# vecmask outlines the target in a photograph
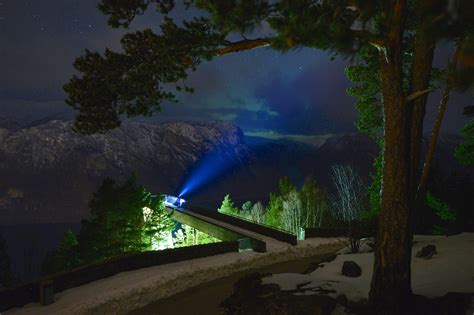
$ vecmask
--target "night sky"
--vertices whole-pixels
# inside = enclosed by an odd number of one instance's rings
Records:
[[[189,78],[188,84],[196,89],[196,93],[182,96],[179,104],[165,104],[162,113],[157,114],[157,120],[223,120],[237,123],[246,134],[273,137],[284,135],[303,140],[309,140],[326,135],[355,132],[353,122],[355,118],[354,99],[346,95],[345,90],[349,85],[343,70],[349,61],[338,59],[331,61],[327,53],[310,49],[300,49],[283,54],[265,48],[248,52],[220,57],[211,62],[205,62]],[[65,95],[61,88],[73,73],[72,62],[86,49],[101,51],[106,47],[116,50],[120,49],[119,40],[124,31],[110,28],[106,23],[106,17],[96,9],[97,0],[50,0],[46,1],[0,0],[0,116],[31,115],[40,117],[57,113],[67,113],[71,111],[64,103]],[[472,105],[472,98],[468,95],[452,97],[444,125],[445,133],[459,130],[467,120],[461,116],[463,106]],[[136,20],[131,29],[158,28],[161,18],[152,12]],[[436,93],[430,97],[430,105],[433,110],[440,96]],[[446,63],[449,54],[439,53],[437,59],[440,64]],[[179,10],[173,15],[178,19],[186,18],[186,12]],[[426,126],[430,128],[434,115],[427,115]],[[263,27],[256,32],[263,36],[269,30]]]

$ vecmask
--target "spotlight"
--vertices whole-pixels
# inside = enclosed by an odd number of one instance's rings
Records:
[[[171,207],[182,207],[185,205],[186,201],[185,199],[179,197],[168,195],[163,195],[163,201],[166,206]]]

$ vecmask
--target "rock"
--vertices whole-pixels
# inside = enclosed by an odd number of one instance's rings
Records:
[[[359,277],[361,274],[361,269],[359,265],[353,261],[344,261],[342,268],[342,274],[348,277]]]
[[[424,247],[419,251],[417,252],[416,256],[417,258],[430,259],[433,255],[437,253],[435,245],[428,245]]]

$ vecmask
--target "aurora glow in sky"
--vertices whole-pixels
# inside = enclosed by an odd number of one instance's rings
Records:
[[[343,72],[348,62],[337,58],[332,62],[326,53],[310,49],[300,49],[283,54],[265,48],[248,52],[220,57],[209,63],[205,63],[189,77],[188,83],[196,89],[195,94],[183,95],[179,104],[164,104],[163,111],[154,118],[158,120],[223,120],[235,123],[248,135],[278,138],[282,136],[310,141],[312,137],[328,134],[335,134],[355,131],[353,122],[356,116],[353,99],[346,95],[345,89],[350,85]],[[2,71],[0,78],[0,109],[3,116],[21,109],[23,114],[44,116],[56,113],[73,113],[64,103],[63,85],[73,73],[72,62],[86,49],[103,51],[105,46],[118,51],[120,38],[124,31],[112,29],[106,25],[106,18],[95,8],[99,0],[50,0],[46,1],[20,0],[11,1],[0,0],[0,67]],[[454,131],[461,127],[464,121],[460,114],[463,106],[470,105],[470,98],[458,98],[460,106],[450,106],[444,125],[445,130]],[[159,20],[155,14],[148,14],[136,20],[132,26],[132,31],[149,27],[156,29],[159,25]],[[178,10],[175,15],[176,20],[187,18],[186,12]],[[258,31],[259,35],[265,35],[270,30],[262,26]],[[434,96],[431,106],[436,106],[438,96]],[[427,127],[434,120],[428,116]]]

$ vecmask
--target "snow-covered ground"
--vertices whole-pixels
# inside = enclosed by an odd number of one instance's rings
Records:
[[[316,238],[298,242],[298,246],[290,246],[284,243],[272,245],[272,250],[266,253],[258,253],[251,251],[231,253],[158,266],[123,273],[75,288],[70,289],[56,295],[54,305],[42,306],[33,303],[21,308],[10,310],[5,314],[82,314],[89,313],[112,314],[121,314],[137,309],[157,300],[168,297],[197,285],[239,272],[295,259],[334,252],[341,248],[341,240],[334,238]],[[412,284],[414,293],[430,297],[442,296],[449,292],[474,293],[474,233],[463,233],[449,237],[439,236],[415,236],[412,264]],[[333,261],[325,264],[310,274],[276,274],[263,279],[263,283],[276,283],[284,290],[297,290],[299,294],[321,294],[321,289],[325,289],[333,297],[344,293],[349,300],[355,301],[367,298],[372,274],[373,253],[360,254],[341,254]],[[353,278],[346,277],[341,274],[343,261],[354,261],[362,268],[361,277]],[[435,244],[438,253],[428,260],[415,257],[416,252],[428,244]],[[338,306],[333,313],[344,314],[343,308]]]
[[[265,253],[258,253],[251,251],[236,253],[230,253],[186,261],[125,272],[75,288],[70,289],[55,295],[55,303],[47,306],[41,306],[35,303],[7,311],[6,314],[33,314],[37,315],[46,314],[122,314],[137,309],[157,300],[162,299],[183,291],[191,287],[239,272],[299,258],[321,255],[335,252],[342,247],[341,240],[336,238],[316,238],[297,242],[297,246],[292,246],[285,243],[272,240],[269,251]]]
[[[449,237],[441,236],[415,236],[415,243],[413,247],[412,270],[412,287],[415,294],[433,297],[442,296],[449,292],[474,293],[474,233],[463,233]],[[373,253],[362,253],[358,254],[341,254],[333,261],[325,264],[308,275],[296,274],[276,274],[263,279],[263,283],[277,283],[282,290],[299,290],[298,294],[317,294],[321,289],[330,290],[328,294],[334,297],[341,294],[345,294],[349,300],[356,301],[368,298],[373,265]],[[362,275],[352,279],[341,274],[341,269],[344,261],[354,261],[362,268]],[[437,252],[431,259],[415,258],[416,253],[427,244],[435,244]]]

